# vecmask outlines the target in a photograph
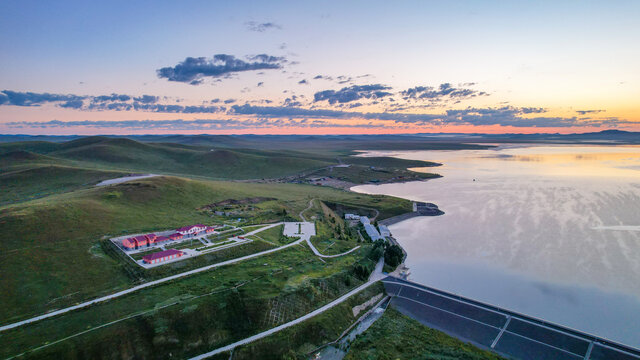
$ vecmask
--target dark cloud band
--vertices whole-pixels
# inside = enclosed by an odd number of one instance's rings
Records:
[[[171,67],[165,67],[157,70],[157,74],[159,78],[164,78],[170,81],[182,82],[197,85],[202,83],[204,78],[209,77],[219,77],[239,72],[258,70],[276,69],[280,69],[287,60],[283,57],[279,57],[262,54],[249,57],[247,62],[234,56],[223,54],[217,54],[211,58],[199,57],[197,58],[189,57],[175,66]]]

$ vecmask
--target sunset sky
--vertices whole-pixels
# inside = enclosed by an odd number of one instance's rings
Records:
[[[640,131],[640,1],[337,1],[333,2],[281,1],[241,2],[189,1],[110,1],[106,2],[5,0],[0,3],[0,134],[154,134],[159,133],[212,134],[290,134],[475,132],[480,133],[584,132],[611,129]]]

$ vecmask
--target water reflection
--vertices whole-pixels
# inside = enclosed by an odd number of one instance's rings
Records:
[[[640,346],[640,240],[640,148],[608,146],[535,146],[507,145],[488,150],[394,152],[397,157],[442,162],[443,166],[416,170],[440,173],[444,178],[414,183],[358,186],[356,191],[394,195],[414,200],[435,202],[446,213],[442,217],[416,218],[391,226],[392,231],[409,253],[407,264],[411,267],[414,280],[591,332],[636,346]],[[379,156],[382,152],[370,152],[364,156]]]

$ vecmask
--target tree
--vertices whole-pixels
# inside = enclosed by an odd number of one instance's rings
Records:
[[[384,255],[385,261],[385,263],[394,268],[398,266],[402,261],[404,255],[401,248],[397,245],[396,246],[395,244],[388,247],[387,248]]]

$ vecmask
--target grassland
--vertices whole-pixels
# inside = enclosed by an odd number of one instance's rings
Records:
[[[271,243],[279,245],[284,245],[290,242],[289,239],[283,236],[283,231],[284,227],[283,225],[279,225],[259,232],[252,236],[257,236],[261,240]]]
[[[407,167],[425,167],[437,165],[429,162],[379,157],[369,158],[349,156],[354,152],[338,148],[319,152],[311,149],[305,150],[290,148],[278,150],[263,150],[243,148],[228,148],[205,144],[193,145],[153,142],[144,143],[124,138],[98,137],[81,138],[61,143],[53,143],[38,141],[30,142],[0,143],[0,185],[9,190],[0,194],[0,204],[16,203],[89,187],[102,180],[135,173],[151,173],[214,180],[245,180],[272,181],[278,179],[285,182],[309,176],[328,176],[350,183],[405,181],[417,180],[434,177],[439,175],[409,171]],[[248,214],[244,217],[264,222],[275,217],[280,209],[272,204],[257,205],[260,214]],[[332,167],[339,164],[353,164],[349,167]]]
[[[110,293],[159,276],[164,276],[223,259],[245,255],[272,246],[263,242],[255,242],[170,264],[140,273],[104,245],[109,237],[137,233],[151,232],[193,223],[209,223],[211,218],[198,209],[207,204],[226,199],[241,199],[253,196],[276,197],[292,217],[305,208],[310,198],[314,198],[360,206],[379,208],[384,218],[411,210],[410,201],[390,197],[362,195],[323,187],[288,184],[263,184],[201,181],[167,177],[156,177],[100,188],[84,189],[0,208],[0,235],[3,240],[0,244],[0,273],[5,274],[0,281],[0,318],[3,323],[9,323],[56,308],[64,307],[85,299]]]
[[[188,175],[199,176],[215,179],[245,179],[271,177],[278,177],[299,172],[304,170],[323,167],[332,163],[311,154],[294,151],[280,152],[249,149],[219,149],[208,146],[193,146],[170,143],[144,143],[122,138],[88,137],[61,143],[41,143],[37,144],[21,143],[0,144],[0,154],[6,154],[15,151],[28,151],[81,167],[138,172],[153,172],[174,175]]]
[[[311,238],[312,243],[323,255],[333,255],[343,253],[357,246],[360,241],[360,239],[356,232],[347,225],[344,220],[331,209],[322,201],[316,199],[314,206],[311,210],[315,212],[316,235]]]
[[[232,357],[237,360],[246,359],[281,359],[289,360],[309,358],[311,352],[326,344],[335,340],[352,324],[358,319],[353,316],[352,308],[365,302],[379,293],[384,293],[384,287],[378,283],[349,298],[348,300],[325,312],[304,322],[248,345],[236,348]],[[225,359],[230,358],[227,353]]]
[[[422,168],[426,169],[441,165],[433,162],[414,160],[409,160],[387,157],[367,157],[349,156],[347,157],[337,157],[338,161],[342,164],[347,164],[350,166],[326,167],[309,173],[308,176],[313,177],[330,177],[334,179],[353,184],[376,183],[401,182],[421,180],[440,177],[440,175],[429,172],[419,172],[408,170],[410,168]]]
[[[142,290],[113,300],[22,327],[0,333],[0,357],[4,358],[28,351],[27,358],[46,358],[54,356],[60,358],[166,358],[167,354],[180,358],[199,354],[294,319],[340,296],[361,283],[350,271],[351,266],[364,254],[364,250],[341,258],[320,260],[305,246],[287,248],[279,252]]]
[[[441,360],[458,359],[481,360],[498,360],[503,358],[493,353],[483,350],[452,337],[440,331],[429,328],[389,307],[384,315],[379,319],[366,331],[357,337],[350,347],[345,360],[384,360],[407,359],[428,359]]]
[[[120,171],[109,171],[83,168],[71,166],[70,163],[46,156],[23,151],[16,151],[0,156],[0,188],[4,191],[0,191],[0,205],[30,200],[77,189],[90,187],[103,180],[124,176],[128,174]]]

